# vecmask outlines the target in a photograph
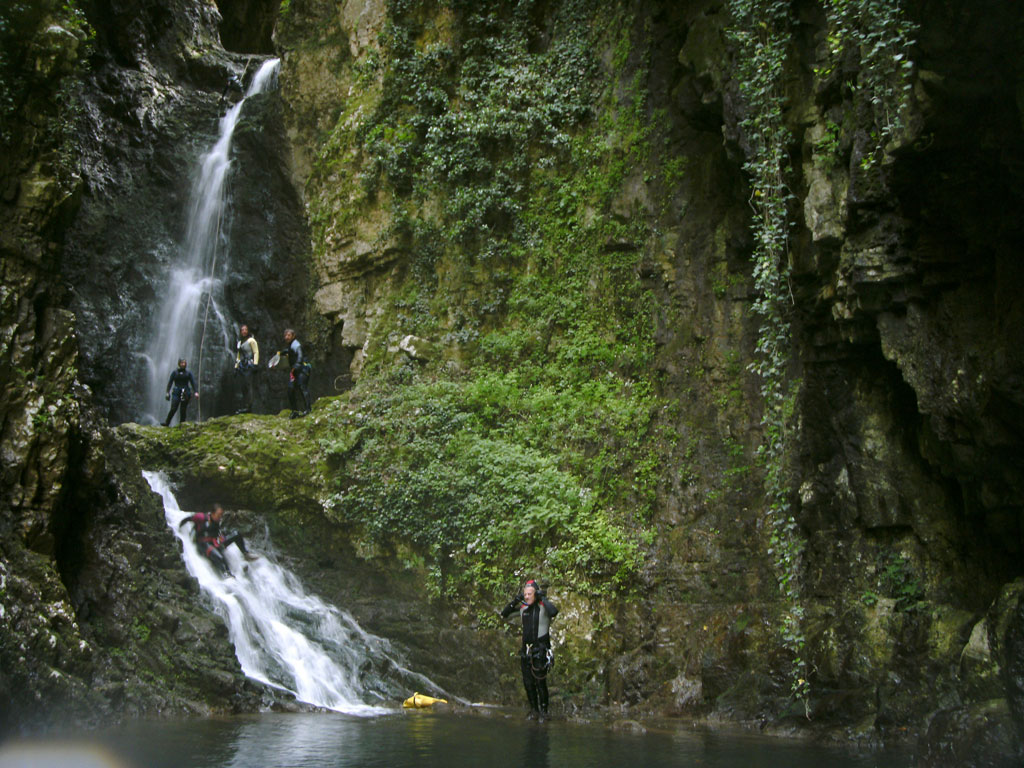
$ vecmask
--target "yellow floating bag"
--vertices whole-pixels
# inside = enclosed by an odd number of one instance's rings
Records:
[[[432,697],[420,694],[417,692],[403,702],[403,708],[422,708],[429,707],[437,703],[448,704],[447,700]]]

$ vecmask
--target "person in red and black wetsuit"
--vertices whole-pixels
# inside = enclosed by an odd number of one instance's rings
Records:
[[[545,721],[548,711],[548,692],[546,677],[553,661],[549,629],[551,620],[558,614],[558,608],[545,598],[544,592],[536,581],[532,579],[526,582],[523,589],[500,613],[503,619],[518,611],[521,617],[523,628],[522,646],[520,650],[522,677],[530,708],[527,718]]]
[[[224,535],[221,530],[221,523],[224,513],[223,507],[219,504],[214,504],[212,513],[196,513],[187,517],[179,523],[179,528],[190,522],[195,525],[197,547],[223,575],[230,575],[230,569],[224,554],[224,550],[233,543],[237,545],[247,560],[255,560],[258,556],[253,553],[248,552],[244,539],[241,534],[234,532],[228,535]]]

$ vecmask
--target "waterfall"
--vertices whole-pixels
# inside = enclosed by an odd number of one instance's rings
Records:
[[[166,478],[161,473],[143,472],[152,489],[163,498],[166,521],[182,543],[184,563],[215,610],[225,621],[239,662],[245,675],[309,704],[354,715],[372,715],[393,711],[390,707],[416,690],[444,692],[428,678],[403,667],[395,658],[388,642],[363,630],[348,613],[306,593],[297,577],[274,561],[272,554],[263,551],[258,559],[247,563],[234,545],[225,551],[233,576],[223,578],[193,544],[191,526],[178,527],[190,514],[181,510]]]
[[[226,183],[231,165],[230,154],[232,138],[245,101],[250,97],[270,89],[275,82],[281,60],[273,59],[263,62],[243,98],[220,119],[219,136],[213,147],[201,157],[197,177],[191,192],[185,242],[179,262],[172,267],[162,305],[156,314],[152,338],[145,355],[149,369],[145,421],[161,422],[168,408],[164,399],[167,379],[180,357],[186,358],[200,388],[204,385],[198,378],[205,332],[214,335],[207,343],[229,349],[232,337],[230,318],[226,317],[217,301],[221,288],[217,270],[219,265],[222,272],[226,264],[218,264],[218,257],[225,247],[224,219]]]

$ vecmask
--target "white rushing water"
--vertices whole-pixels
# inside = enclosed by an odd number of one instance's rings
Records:
[[[273,88],[280,63],[278,58],[262,63],[243,98],[220,119],[219,136],[213,147],[201,157],[199,171],[191,193],[185,243],[179,261],[173,265],[162,305],[155,315],[151,341],[145,352],[149,373],[144,421],[162,422],[168,409],[165,399],[167,380],[180,358],[185,357],[201,388],[198,376],[205,328],[207,350],[216,345],[228,350],[232,335],[229,318],[225,316],[218,302],[222,285],[218,274],[223,274],[227,265],[219,257],[226,249],[224,219],[227,180],[231,165],[230,155],[232,138],[246,99]]]
[[[304,703],[354,715],[372,715],[393,711],[394,705],[415,691],[439,691],[439,687],[427,678],[405,668],[396,661],[387,641],[364,631],[348,613],[306,593],[298,579],[264,551],[257,560],[246,562],[235,545],[225,551],[233,576],[223,578],[192,542],[192,525],[178,526],[191,514],[180,509],[170,485],[161,473],[143,472],[149,486],[163,498],[166,521],[182,543],[186,567],[225,622],[243,672],[251,678],[290,694]]]

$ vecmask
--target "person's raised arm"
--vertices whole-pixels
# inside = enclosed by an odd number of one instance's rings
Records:
[[[506,618],[519,610],[523,600],[523,595],[521,591],[517,596],[510,601],[501,611],[500,614],[502,618]]]

